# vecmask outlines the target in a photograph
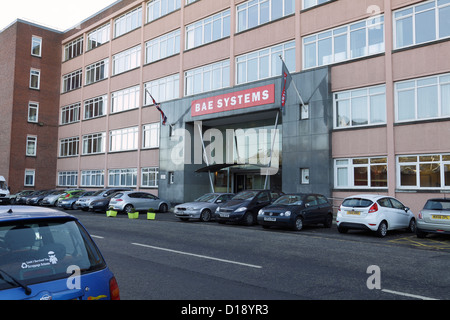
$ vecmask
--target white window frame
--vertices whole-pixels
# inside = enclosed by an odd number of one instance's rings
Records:
[[[147,3],[147,23],[153,21],[171,13],[181,8],[181,0],[152,0]]]
[[[145,63],[151,63],[180,53],[180,29],[178,29],[173,31],[151,40],[145,43],[145,52],[146,56],[145,59]]]
[[[111,187],[136,187],[137,185],[137,169],[135,168],[129,168],[127,169],[110,169],[108,172],[108,186]],[[130,181],[131,179],[131,183],[127,183]]]
[[[148,188],[158,188],[159,167],[149,167],[147,168],[142,168],[141,171],[141,187]],[[148,181],[147,182],[147,183],[144,182]]]
[[[78,171],[60,171],[62,172],[58,172],[58,186],[69,187],[76,187],[78,183]]]
[[[38,69],[31,69],[30,71],[30,75],[29,88],[31,89],[40,90],[40,83],[41,71]],[[37,77],[37,86],[33,86],[33,78],[36,77]]]
[[[28,105],[28,122],[33,123],[38,123],[39,119],[39,103],[37,102],[30,101]],[[32,119],[32,111],[34,111],[36,116],[35,115],[35,119]]]
[[[102,187],[104,186],[105,172],[104,170],[83,170],[81,173],[81,187]]]
[[[124,129],[111,130],[109,134],[109,152],[113,152],[130,151],[137,150],[139,146],[139,127],[135,126],[137,127],[123,128]]]
[[[114,55],[112,59],[113,63],[112,75],[114,76],[139,67],[141,66],[141,45],[139,45]]]
[[[82,87],[82,78],[83,74],[82,69],[78,70],[70,73],[63,76],[62,87],[62,88],[61,92],[64,93],[76,90]]]
[[[81,114],[81,103],[79,102],[74,104],[62,107],[61,110],[61,115],[60,124],[63,125],[79,122],[81,118],[80,116]]]
[[[140,100],[140,86],[139,85],[124,89],[111,93],[111,113],[117,113],[134,109],[139,108]]]
[[[106,113],[108,101],[107,95],[102,95],[104,96],[101,96],[90,99],[84,101],[84,108],[83,119],[86,120],[97,118],[106,115]]]
[[[83,54],[83,48],[84,40],[83,36],[80,37],[72,41],[64,46],[64,61],[67,61]]]
[[[160,123],[158,122],[159,123],[155,123],[143,125],[143,130],[142,128],[143,133],[142,138],[142,148],[145,149],[159,148],[160,132]]]
[[[24,186],[27,187],[33,187],[35,186],[35,182],[36,170],[34,169],[25,169],[24,178]],[[27,178],[30,177],[32,181],[31,183],[27,183]]]
[[[180,90],[179,85],[180,85],[179,74],[176,74],[145,83],[145,92],[144,105],[154,105],[153,101],[148,93],[149,92],[158,103],[160,103],[174,99],[178,99],[180,94]]]
[[[35,157],[37,153],[37,136],[28,135],[27,137],[26,150],[26,156],[29,157]]]
[[[37,36],[32,36],[31,54],[33,56],[38,57],[42,57],[42,38]],[[38,48],[38,52],[36,53],[34,53],[34,49],[37,48]]]
[[[230,9],[226,10],[218,13],[201,20],[188,25],[185,28],[185,49],[187,50],[215,41],[222,39],[226,37],[230,36],[231,29],[231,18]],[[220,35],[214,39],[214,35],[217,28],[220,30]]]
[[[387,176],[388,165],[388,161],[387,156],[378,156],[374,157],[366,157],[344,158],[338,158],[334,159],[334,188],[337,189],[388,189],[388,175],[386,178],[386,186],[372,186],[371,167],[374,166],[386,166],[386,174]],[[355,168],[367,168],[367,185],[359,185],[355,184],[355,176],[354,174]],[[339,170],[345,170],[342,172],[346,173],[345,177],[347,181],[347,185],[339,185]],[[359,161],[366,161],[367,159],[367,163],[353,163]],[[384,162],[376,162],[378,161],[385,160]]]
[[[186,71],[184,75],[185,87],[185,96],[188,96],[211,91],[228,87],[231,85],[230,76],[230,60],[224,60],[219,62],[207,65],[197,68]],[[214,87],[214,72],[218,72],[221,74],[219,76],[220,80],[218,86]],[[228,83],[224,83],[227,81],[228,79]]]
[[[110,36],[111,28],[110,23],[108,23],[88,33],[87,38],[87,51],[92,50],[110,41]]]
[[[85,85],[89,85],[108,78],[109,61],[108,57],[107,59],[102,60],[87,66],[86,67],[86,74]]]
[[[83,136],[82,141],[83,146],[82,151],[82,155],[89,155],[100,154],[105,153],[106,135],[106,131],[101,133],[96,133],[85,135]]]
[[[137,29],[142,26],[142,6],[140,6],[130,11],[121,16],[114,20],[114,38],[120,37],[120,36]]]
[[[63,158],[74,157],[79,155],[79,137],[70,137],[72,138],[68,138],[60,139],[59,144],[59,157]]]
[[[316,6],[320,4],[323,4],[331,1],[332,0],[302,0],[302,8],[303,10],[306,9]],[[307,1],[310,3],[309,5],[307,2]]]

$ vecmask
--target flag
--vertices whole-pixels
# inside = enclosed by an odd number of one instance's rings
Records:
[[[161,114],[162,120],[162,124],[165,125],[167,124],[167,120],[168,120],[166,115],[165,114],[162,110],[160,106],[155,100],[148,90],[147,91],[150,96],[152,100],[154,105],[155,105],[157,109]]]
[[[280,58],[282,62],[282,74],[281,93],[281,105],[280,110],[281,108],[282,110],[286,103],[287,93],[287,91],[292,81],[292,76],[291,76],[287,67],[281,57]]]

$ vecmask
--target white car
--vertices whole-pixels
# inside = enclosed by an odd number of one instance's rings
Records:
[[[350,229],[368,230],[373,231],[380,237],[386,236],[388,230],[402,229],[406,229],[410,232],[415,232],[416,224],[415,217],[409,208],[405,206],[398,200],[392,197],[380,195],[356,195],[344,199],[338,211],[336,220],[339,233],[345,233]]]

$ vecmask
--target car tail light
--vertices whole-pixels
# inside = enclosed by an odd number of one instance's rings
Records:
[[[109,284],[110,288],[110,299],[113,300],[120,300],[120,294],[118,285],[116,280],[115,277],[112,277],[110,280]]]
[[[123,201],[123,199],[119,198],[117,199],[113,199],[116,201]]]
[[[65,198],[69,198],[70,196],[70,194],[67,194],[65,197]]]
[[[374,203],[370,208],[368,212],[370,213],[374,213],[378,211],[378,207],[377,203]]]
[[[423,219],[422,212],[419,212],[418,217],[418,219],[422,220]]]

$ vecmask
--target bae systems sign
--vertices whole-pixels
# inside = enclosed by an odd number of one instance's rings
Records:
[[[191,113],[192,117],[240,109],[269,104],[273,104],[275,101],[275,84],[264,86],[226,94],[193,101],[191,107]]]

